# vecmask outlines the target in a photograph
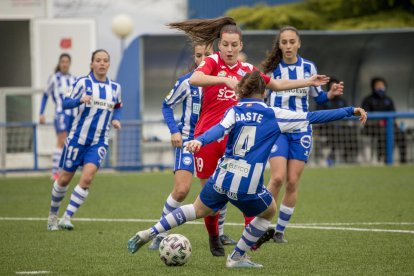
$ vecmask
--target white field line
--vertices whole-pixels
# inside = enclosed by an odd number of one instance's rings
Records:
[[[29,275],[44,274],[48,274],[51,272],[49,271],[19,271],[17,272],[16,273],[16,274],[21,275]]]
[[[397,226],[406,225],[414,225],[414,222],[352,222],[348,223],[290,223],[288,228],[305,229],[330,230],[345,231],[377,232],[399,233],[410,234],[414,234],[414,230],[386,229],[357,228],[353,227],[338,227],[340,226],[363,225],[393,225]],[[96,222],[146,222],[155,223],[159,221],[156,219],[121,219],[99,218],[74,218],[73,221]],[[48,218],[32,217],[0,217],[0,221],[46,221]],[[226,222],[226,226],[243,226],[243,223],[238,223]],[[188,224],[203,225],[205,222],[194,221],[185,223]],[[273,228],[276,225],[272,225]]]

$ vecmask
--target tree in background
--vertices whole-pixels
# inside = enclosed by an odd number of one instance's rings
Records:
[[[242,6],[242,7],[229,10],[226,14],[232,17],[246,30],[269,29],[279,29],[283,26],[290,25],[294,26],[299,29],[317,30],[326,29],[334,30],[355,29],[401,28],[410,28],[414,27],[414,0],[305,0],[303,2],[283,5],[271,6],[261,4],[251,7]]]

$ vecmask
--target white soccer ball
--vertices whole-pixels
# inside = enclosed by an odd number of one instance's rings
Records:
[[[168,266],[181,266],[185,264],[188,260],[191,255],[192,249],[191,245],[189,241],[185,236],[178,234],[170,234],[164,238],[161,242],[159,247],[159,251],[160,259]]]

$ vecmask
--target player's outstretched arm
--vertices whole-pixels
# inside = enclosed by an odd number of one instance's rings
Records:
[[[267,89],[268,87],[274,91],[286,90],[304,87],[315,86],[320,86],[325,84],[329,81],[329,77],[325,75],[313,75],[312,77],[304,79],[292,80],[275,79],[271,79],[267,85]]]

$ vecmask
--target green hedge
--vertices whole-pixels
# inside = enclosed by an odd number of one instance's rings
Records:
[[[307,29],[311,30],[328,29],[340,30],[347,29],[365,29],[388,28],[410,28],[414,27],[414,0],[308,0],[303,2],[284,5],[270,6],[261,4],[251,7],[244,6],[234,9],[229,10],[226,14],[236,19],[244,30],[278,29],[286,25],[292,25],[299,29]]]

